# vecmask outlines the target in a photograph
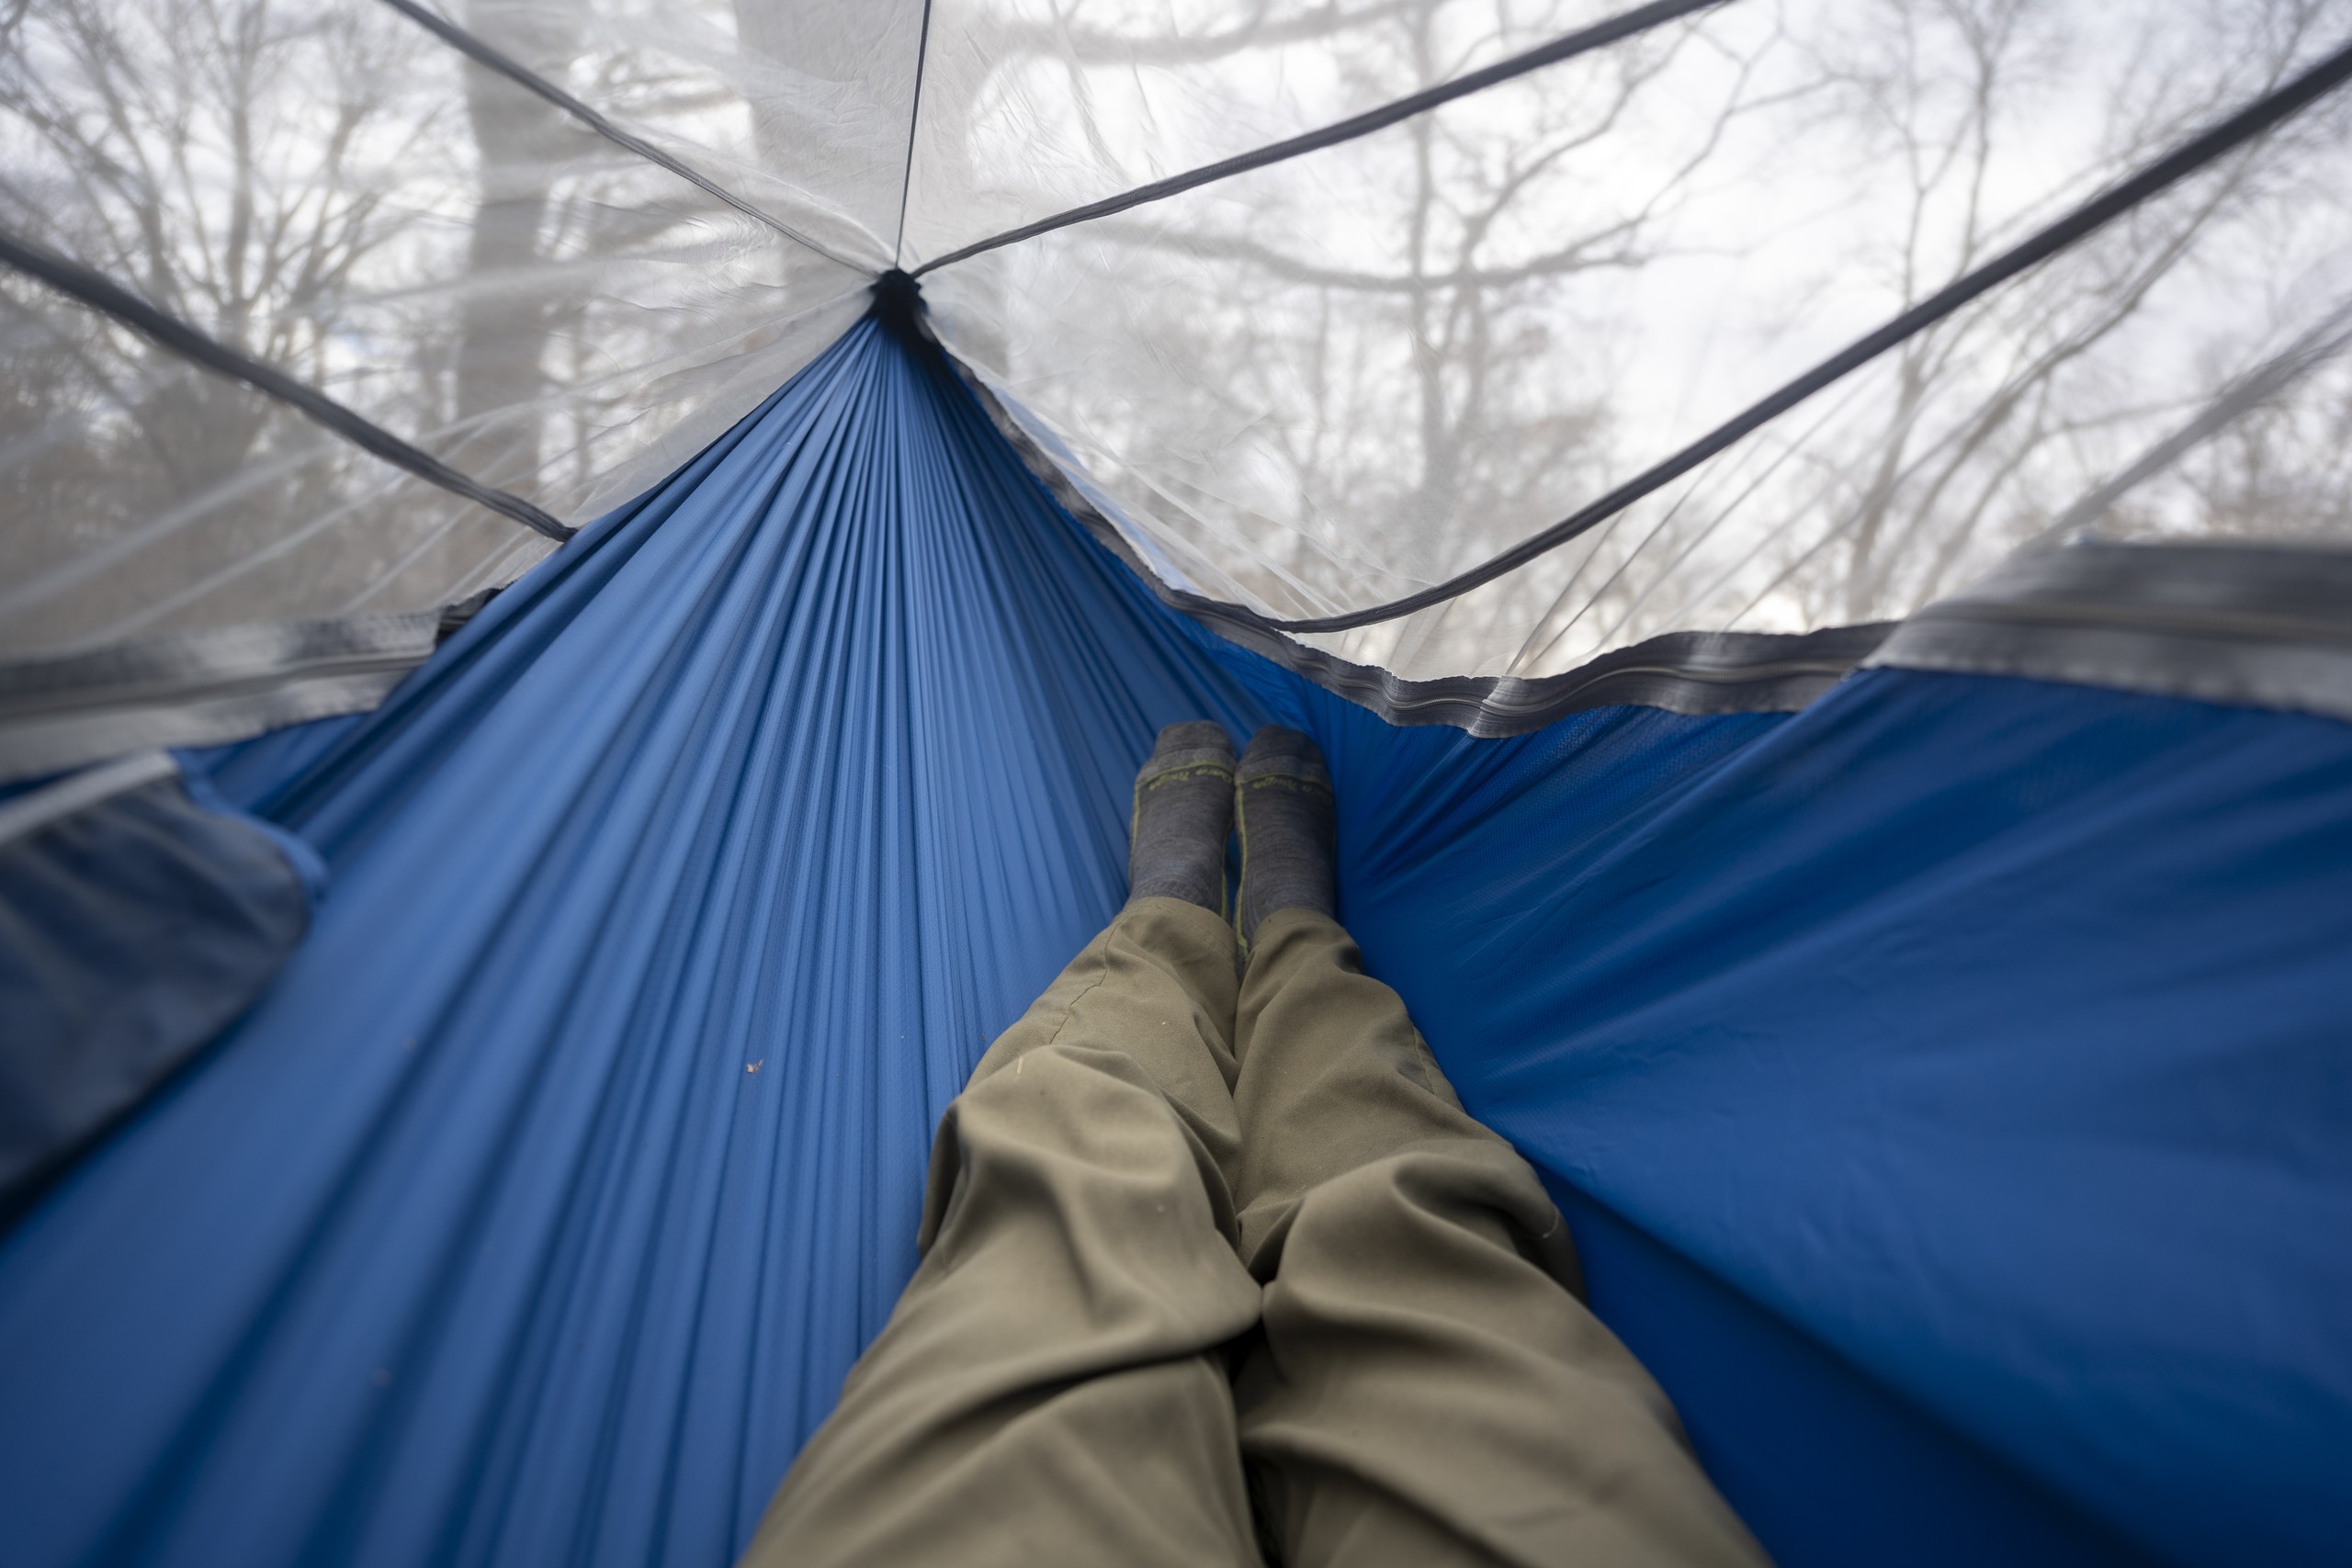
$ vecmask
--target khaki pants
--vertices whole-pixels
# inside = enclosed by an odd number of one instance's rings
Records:
[[[744,1561],[760,1568],[830,1565],[1464,1564],[1757,1564],[1763,1555],[1704,1477],[1656,1383],[1572,1294],[1576,1265],[1563,1223],[1525,1161],[1463,1110],[1392,990],[1362,974],[1356,946],[1330,919],[1290,909],[1267,919],[1238,977],[1234,935],[1215,914],[1170,898],[1129,905],[986,1055],[937,1131],[914,1279],[774,1499]]]

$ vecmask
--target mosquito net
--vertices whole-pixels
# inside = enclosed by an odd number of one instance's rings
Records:
[[[2352,1383],[2341,1334],[2352,1181],[2342,1059],[2352,582],[2352,0],[30,0],[0,20],[0,1506],[32,1562],[727,1562],[910,1271],[922,1147],[980,1051],[1124,897],[1128,781],[1161,723],[1302,726],[1334,766],[1340,912],[1476,1111],[1538,1165],[1576,1228],[1595,1308],[1656,1371],[1725,1493],[1783,1562],[2337,1562]]]

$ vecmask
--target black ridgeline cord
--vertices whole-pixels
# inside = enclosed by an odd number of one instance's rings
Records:
[[[911,178],[911,172],[927,59],[928,38],[932,18],[932,0],[925,0],[919,35],[918,54],[911,96],[906,153],[902,170],[901,193],[892,254],[892,272],[897,272],[902,261],[904,233]]]

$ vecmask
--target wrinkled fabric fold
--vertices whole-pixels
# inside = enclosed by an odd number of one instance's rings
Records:
[[[1393,991],[1363,975],[1356,947],[1329,917],[1294,908],[1270,918],[1236,986],[1237,940],[1210,911],[1181,899],[1134,898],[984,1056],[936,1135],[916,1275],[773,1501],[743,1568],[998,1563],[1078,1568],[1100,1562],[1256,1565],[1260,1541],[1287,1568],[1565,1568],[1600,1561],[1633,1568],[1761,1568],[1763,1556],[1705,1479],[1658,1387],[1571,1293],[1575,1257],[1564,1224],[1525,1161],[1464,1111]]]
[[[1119,908],[1135,769],[1164,723],[1288,724],[1315,737],[1338,786],[1339,910],[1372,973],[1400,994],[1465,1106],[1523,1153],[1570,1213],[1594,1307],[1658,1378],[1726,1495],[1779,1560],[1815,1564],[2333,1562],[2352,1407],[2338,1304],[2352,1296],[2341,953],[2352,945],[2352,727],[2325,719],[2018,679],[1869,670],[1794,716],[1594,709],[1507,740],[1387,723],[1177,617],[1054,505],[950,375],[871,326],[857,330],[724,438],[500,595],[375,713],[262,739],[211,761],[220,790],[319,847],[335,890],[262,1003],[62,1179],[0,1241],[0,1509],[21,1562],[726,1563],[912,1271],[930,1136],[979,1055]]]

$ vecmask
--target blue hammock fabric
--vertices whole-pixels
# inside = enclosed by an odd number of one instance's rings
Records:
[[[308,940],[254,1012],[66,1179],[0,1245],[0,1503],[13,1562],[727,1563],[907,1276],[931,1127],[975,1059],[1121,901],[1129,778],[1162,722],[1295,723],[1324,745],[1340,787],[1342,914],[1470,1103],[1539,1163],[1576,1223],[1596,1303],[1666,1382],[1724,1489],[1783,1563],[2345,1562],[2352,1436],[2352,1104],[2340,960],[2352,936],[2352,726],[2018,680],[1869,671],[1795,716],[1599,709],[1508,741],[1390,725],[1172,614],[1051,501],[944,367],[869,321],[656,491],[593,526],[465,627],[378,713],[266,738],[213,759],[216,786],[315,845],[334,878]]]
[[[204,785],[167,775],[88,803],[17,836],[0,835],[0,1224],[25,1201],[40,1181],[212,1039],[257,998],[305,933],[322,871],[302,840],[207,799]]]

